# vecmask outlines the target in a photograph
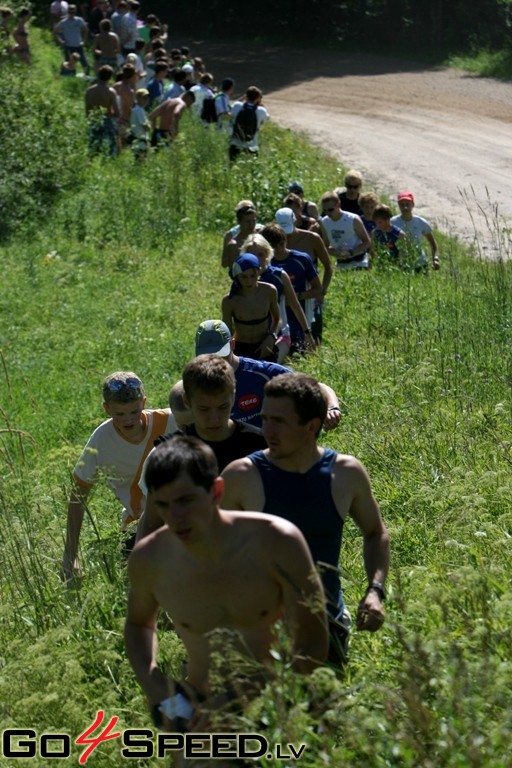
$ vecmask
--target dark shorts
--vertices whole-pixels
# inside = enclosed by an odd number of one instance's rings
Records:
[[[269,362],[276,362],[278,351],[274,344],[273,352],[263,357],[261,357],[257,351],[261,344],[261,341],[252,343],[235,341],[234,354],[238,356],[247,357],[252,359],[261,360]]]

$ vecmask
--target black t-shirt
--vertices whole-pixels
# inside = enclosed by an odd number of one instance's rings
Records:
[[[239,422],[234,420],[235,428],[234,432],[225,440],[217,441],[209,441],[201,439],[195,429],[194,424],[190,424],[175,432],[167,434],[154,440],[156,445],[177,435],[182,435],[194,437],[200,439],[208,445],[213,451],[216,457],[219,467],[220,473],[228,464],[237,459],[242,458],[256,451],[265,449],[267,447],[266,442],[263,437],[261,429],[245,422]]]
[[[356,200],[347,198],[346,193],[342,191],[338,196],[340,200],[342,210],[348,212],[354,213],[360,216],[362,215],[362,210],[359,204],[359,194]]]

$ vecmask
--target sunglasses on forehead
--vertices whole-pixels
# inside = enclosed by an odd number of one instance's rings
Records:
[[[115,379],[111,380],[107,385],[107,389],[111,392],[118,392],[125,387],[134,390],[138,390],[142,387],[142,382],[138,378],[130,377],[125,380]]]

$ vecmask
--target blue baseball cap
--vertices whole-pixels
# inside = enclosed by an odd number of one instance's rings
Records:
[[[260,260],[256,255],[249,253],[241,254],[232,265],[229,271],[229,275],[233,280],[242,273],[250,269],[260,269]]]

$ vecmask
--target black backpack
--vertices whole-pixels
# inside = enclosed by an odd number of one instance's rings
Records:
[[[236,116],[233,127],[233,136],[244,142],[250,142],[256,134],[258,129],[257,114],[257,105],[246,101],[243,106]]]
[[[201,120],[206,123],[218,123],[218,117],[216,109],[215,100],[216,97],[206,97],[203,101],[201,113]]]

